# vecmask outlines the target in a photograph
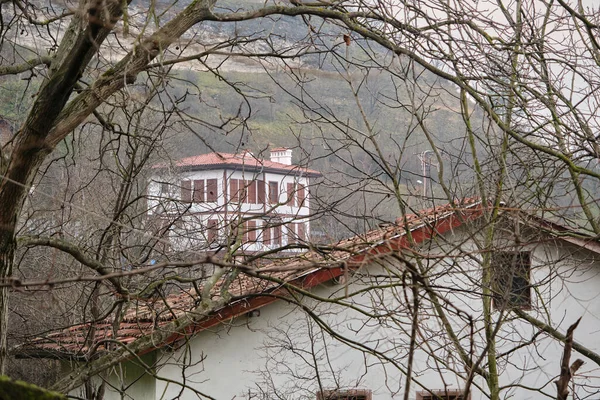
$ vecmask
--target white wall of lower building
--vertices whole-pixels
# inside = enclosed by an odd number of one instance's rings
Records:
[[[182,376],[181,362],[186,356],[194,364],[185,369],[186,380],[197,389],[218,399],[256,399],[269,398],[314,399],[321,381],[322,389],[341,388],[371,389],[374,399],[403,398],[411,322],[409,317],[410,287],[397,286],[381,291],[367,292],[352,298],[352,305],[372,315],[379,313],[381,318],[369,318],[357,311],[338,305],[307,300],[306,304],[339,335],[344,344],[325,333],[298,307],[280,301],[261,309],[258,317],[240,317],[211,331],[203,332],[191,339],[175,352],[163,354],[161,360],[168,363],[157,372],[172,379]],[[575,340],[593,351],[600,352],[600,342],[597,338],[600,330],[600,303],[597,299],[600,285],[600,264],[592,261],[592,254],[557,241],[550,241],[527,246],[533,252],[532,283],[535,287],[530,314],[564,332],[578,317],[584,317],[575,334]],[[502,398],[537,399],[555,396],[554,380],[559,373],[563,345],[545,334],[538,335],[530,342],[538,330],[529,324],[495,310],[492,319],[505,318],[496,339]],[[470,256],[431,259],[439,273],[431,282],[440,286],[438,295],[453,305],[446,308],[449,321],[470,358],[476,361],[485,347],[485,336],[481,319],[481,292],[476,284],[481,280],[481,271],[471,257],[479,257],[473,244],[467,241],[462,244],[461,251],[471,250]],[[468,372],[432,310],[424,308],[420,314],[413,372],[419,383],[412,382],[410,399],[415,399],[421,385],[429,389],[463,389]],[[587,362],[573,379],[575,391],[581,399],[600,390],[600,373],[596,364],[574,352],[573,359],[582,358]],[[348,290],[365,287],[375,275],[384,276],[402,269],[388,265],[388,269],[362,268],[357,278],[366,283],[355,282]],[[194,394],[163,382],[157,382],[157,398],[174,398],[177,394],[183,399],[196,398]],[[320,297],[343,298],[345,285],[318,287],[314,293]],[[485,400],[486,382],[476,375],[471,395],[473,400]],[[427,248],[434,255],[444,244]],[[455,238],[459,243],[465,236],[455,231]],[[363,344],[371,349],[371,353],[362,351]],[[472,331],[467,316],[473,317]]]

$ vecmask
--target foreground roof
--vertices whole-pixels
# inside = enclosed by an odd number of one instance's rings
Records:
[[[458,204],[432,208],[408,215],[391,224],[339,242],[332,246],[309,252],[295,258],[279,261],[252,271],[269,279],[240,274],[231,284],[228,291],[233,297],[229,303],[198,322],[184,332],[174,332],[162,343],[158,343],[146,352],[171,344],[186,336],[209,328],[274,302],[287,294],[287,285],[308,289],[341,276],[351,268],[355,269],[364,264],[411,247],[480,217],[483,213],[483,208],[479,199],[467,199]],[[95,325],[94,338],[90,340],[90,324],[82,324],[55,332],[14,349],[16,356],[86,359],[91,342],[99,352],[107,350],[103,341],[118,341],[123,344],[128,344],[164,326],[187,313],[193,312],[200,300],[194,289],[172,294],[163,299],[137,299],[125,315],[116,332],[113,336],[114,321],[108,319]],[[218,284],[211,292],[213,297],[219,296],[220,288]]]
[[[320,172],[296,165],[290,165],[257,158],[249,152],[245,152],[240,154],[214,152],[212,153],[204,154],[185,158],[175,162],[174,166],[181,169],[195,170],[222,169],[228,168],[237,170],[242,169],[249,172],[271,172],[283,174],[301,175],[309,177],[319,177],[323,175]],[[164,163],[154,167],[157,168],[163,168],[168,167]]]

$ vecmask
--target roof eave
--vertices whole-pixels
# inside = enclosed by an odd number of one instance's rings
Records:
[[[261,172],[275,173],[283,175],[298,175],[313,178],[322,177],[322,174],[316,171],[306,169],[298,166],[294,166],[291,168],[280,168],[268,167],[260,165],[253,165],[230,163],[221,163],[217,164],[187,165],[175,167],[179,170],[184,171],[196,171],[215,170],[217,169],[222,170],[229,169],[238,171],[241,170],[248,172],[256,172],[263,173]]]

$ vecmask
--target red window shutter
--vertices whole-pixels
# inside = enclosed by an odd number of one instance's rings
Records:
[[[247,202],[250,204],[256,204],[257,194],[257,182],[253,180],[254,181],[249,182],[249,184],[247,190]]]
[[[263,243],[266,245],[270,245],[271,243],[271,228],[265,223],[263,226]]]
[[[242,203],[248,203],[247,194],[248,181],[244,180],[239,180],[239,202]]]
[[[306,241],[307,237],[306,236],[306,226],[304,223],[301,223],[297,224],[297,235],[299,240],[302,241]]]
[[[247,243],[248,241],[248,221],[244,221],[241,228],[242,228],[242,243]]]
[[[264,204],[265,202],[265,182],[262,180],[258,180],[257,183],[257,203],[260,204]]]
[[[218,193],[217,186],[217,179],[208,179],[206,182],[207,185],[206,190],[206,201],[209,202],[216,202]]]
[[[239,202],[239,183],[237,179],[230,179],[230,201],[237,202]]]
[[[292,207],[295,206],[294,201],[294,184],[292,183],[287,183],[287,197],[286,204],[292,206]]]
[[[256,242],[256,221],[249,221],[247,222],[248,242]]]
[[[196,202],[204,202],[204,197],[205,199],[204,192],[205,192],[204,187],[204,180],[194,180],[194,184],[193,201]]]
[[[279,196],[278,183],[276,182],[270,181],[269,184],[269,200],[270,204],[277,204],[279,201]]]
[[[210,244],[215,242],[217,238],[217,221],[216,219],[212,219],[208,221],[208,232],[207,237],[209,245]]]
[[[191,202],[192,198],[192,193],[191,186],[192,182],[188,180],[186,180],[181,182],[181,200],[185,202]]]
[[[281,241],[282,229],[281,225],[280,225],[273,227],[273,242],[274,244],[279,246],[281,245]]]
[[[287,225],[287,230],[288,238],[287,243],[289,244],[293,244],[297,243],[297,238],[296,234],[297,230],[297,225],[299,224],[293,223]]]
[[[297,196],[298,207],[302,207],[304,206],[305,198],[305,187],[302,185],[298,185]]]

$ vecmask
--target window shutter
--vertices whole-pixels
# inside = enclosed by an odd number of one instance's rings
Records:
[[[204,202],[204,197],[205,199],[204,192],[204,180],[194,180],[194,184],[193,201],[196,202]]]
[[[247,221],[247,234],[248,242],[252,243],[256,242],[256,221]]]
[[[297,235],[299,240],[302,241],[306,241],[306,227],[304,223],[301,223],[297,224]]]
[[[264,204],[265,202],[265,181],[261,180],[257,180],[257,203],[260,204]]]
[[[244,221],[242,224],[241,228],[242,230],[242,243],[247,243],[248,241],[248,221]]]
[[[191,202],[192,198],[191,181],[187,180],[181,182],[181,200],[184,202]]]
[[[294,198],[294,184],[292,183],[287,183],[287,197],[286,204],[293,207],[294,205],[295,207]]]
[[[205,182],[207,183],[206,193],[207,191],[206,197],[206,201],[209,202],[216,202],[217,200],[218,192],[217,183],[217,179],[209,179]]]
[[[253,180],[253,181],[249,182],[249,184],[247,190],[247,202],[250,204],[255,204],[257,203],[256,198],[257,200],[257,182]]]
[[[208,231],[207,235],[208,243],[211,244],[215,242],[217,238],[218,233],[217,230],[217,220],[215,219],[211,219],[208,221],[208,225],[207,229]]]
[[[287,234],[288,238],[287,240],[287,244],[296,244],[297,242],[297,238],[296,234],[297,230],[297,225],[299,224],[293,223],[287,225]]]
[[[268,245],[272,244],[271,243],[271,229],[266,222],[265,222],[263,226],[263,244]]]
[[[297,196],[298,207],[302,207],[304,206],[305,198],[305,187],[302,185],[298,185]]]
[[[239,202],[242,203],[246,203],[248,202],[247,195],[248,185],[248,181],[244,180],[240,180],[238,181],[239,187]]]
[[[281,224],[277,226],[273,227],[273,243],[278,246],[281,246],[281,242],[282,230]]]
[[[229,184],[230,190],[230,201],[235,202],[239,202],[239,183],[237,179],[230,179],[230,186]]]
[[[279,196],[278,183],[276,182],[270,181],[269,184],[269,203],[272,204],[277,204],[279,201]]]

